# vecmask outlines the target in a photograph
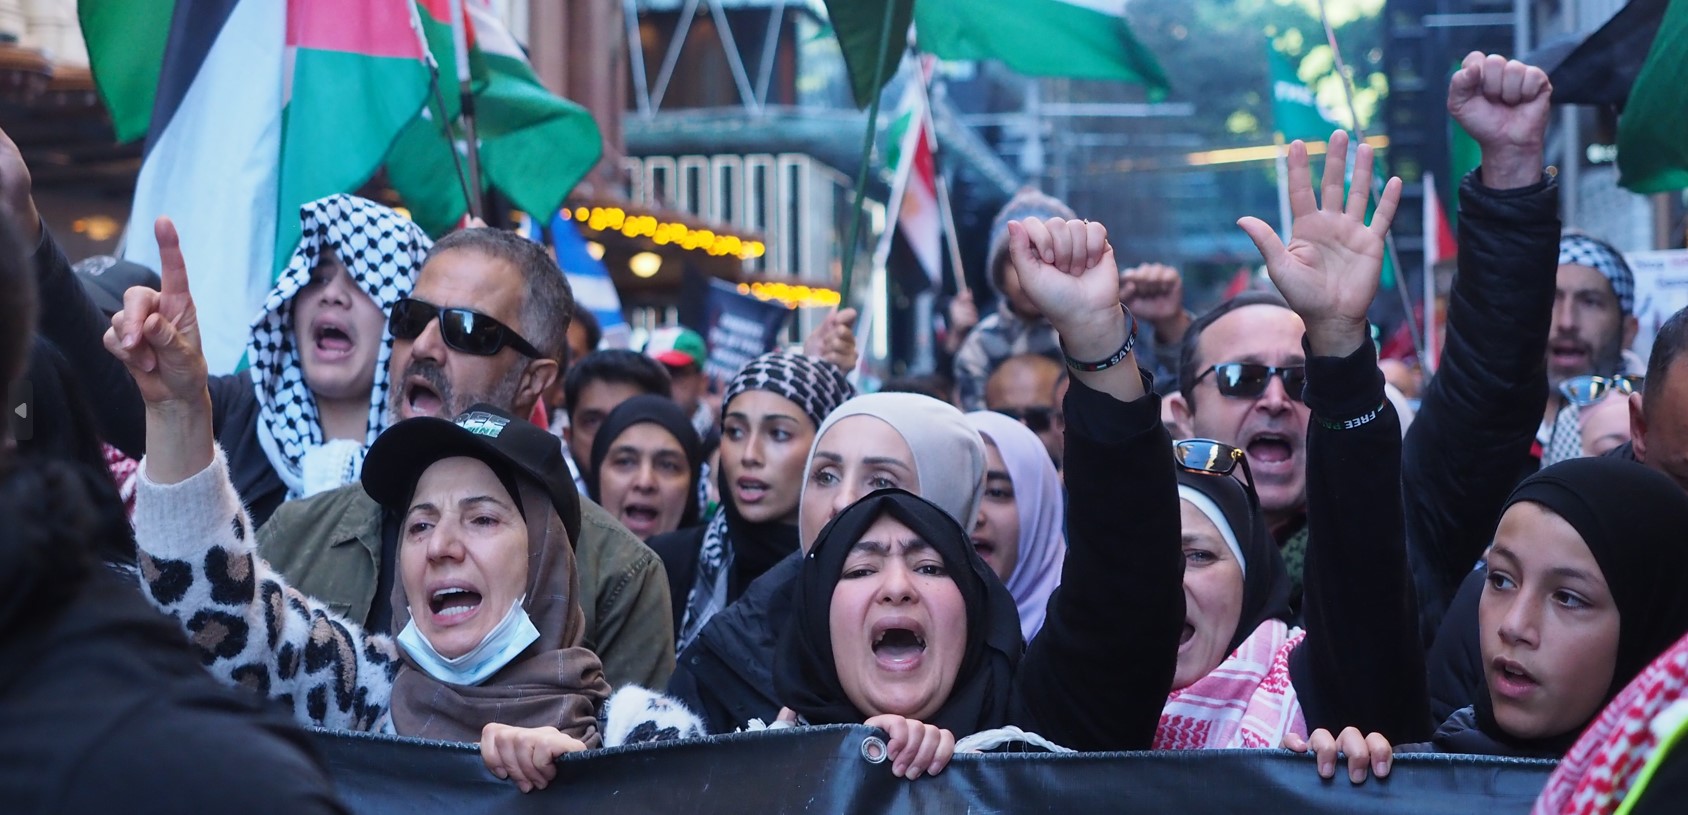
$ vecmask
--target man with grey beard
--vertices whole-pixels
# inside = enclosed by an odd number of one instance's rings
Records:
[[[421,415],[450,419],[476,403],[492,404],[519,416],[529,416],[543,393],[557,379],[568,352],[563,338],[574,303],[564,275],[543,248],[511,233],[486,228],[458,231],[436,242],[421,270],[410,298],[400,301],[389,316],[388,328],[393,337],[388,390],[393,423]],[[355,484],[283,505],[258,531],[259,553],[296,588],[373,631],[391,631],[390,605],[401,519],[385,512]],[[663,687],[674,666],[673,629],[666,577],[658,556],[583,494],[579,541],[574,541],[587,646],[599,655],[610,684]]]

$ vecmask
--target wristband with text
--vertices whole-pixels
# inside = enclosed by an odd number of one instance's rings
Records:
[[[1378,418],[1388,403],[1387,398],[1379,406],[1366,413],[1354,418],[1342,421],[1330,421],[1318,416],[1313,417],[1324,428],[1335,431],[1350,430],[1358,428],[1370,423]]]
[[[1080,372],[1099,372],[1113,367],[1121,363],[1132,353],[1137,336],[1137,322],[1135,316],[1121,303],[1121,308],[1129,322],[1127,336],[1122,347],[1107,359],[1097,362],[1088,362],[1076,360],[1066,353],[1063,342],[1062,346],[1063,358],[1070,369]]]

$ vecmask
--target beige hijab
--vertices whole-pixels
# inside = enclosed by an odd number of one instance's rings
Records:
[[[528,575],[523,606],[541,636],[518,657],[478,686],[444,684],[416,666],[400,648],[403,663],[393,685],[391,713],[395,731],[401,735],[449,741],[478,742],[485,725],[492,722],[524,727],[551,726],[596,748],[600,744],[596,713],[610,693],[598,656],[583,646],[584,615],[576,599],[577,581],[573,549],[561,520],[546,491],[523,478],[509,479],[499,474],[506,487],[516,486],[528,527]],[[392,597],[394,631],[402,629],[411,619],[402,581],[395,581]]]

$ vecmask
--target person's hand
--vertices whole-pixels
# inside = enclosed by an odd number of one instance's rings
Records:
[[[1322,205],[1314,199],[1306,145],[1298,140],[1290,145],[1288,161],[1288,188],[1293,220],[1292,237],[1287,247],[1265,222],[1250,216],[1238,221],[1264,257],[1270,277],[1292,309],[1305,321],[1308,342],[1314,355],[1345,357],[1369,339],[1366,314],[1379,287],[1386,237],[1401,195],[1401,179],[1391,178],[1382,193],[1369,227],[1364,219],[1372,181],[1373,152],[1369,145],[1360,144],[1345,205],[1343,187],[1348,141],[1345,131],[1336,131],[1328,143],[1323,181]]]
[[[4,130],[0,128],[0,217],[9,220],[31,250],[41,240],[41,221],[32,196],[32,178],[19,149]]]
[[[844,308],[832,313],[807,336],[804,345],[804,355],[832,362],[847,374],[855,369],[858,360],[857,341],[852,327],[859,313],[853,308]]]
[[[1119,300],[1139,319],[1153,327],[1158,341],[1175,343],[1181,340],[1190,320],[1188,313],[1184,310],[1182,277],[1177,269],[1166,264],[1150,263],[1140,265],[1121,272],[1119,278]]]
[[[980,319],[979,313],[971,290],[963,290],[950,300],[947,310],[948,326],[950,334],[957,337],[963,337],[977,325]]]
[[[138,286],[125,291],[123,310],[114,315],[103,340],[107,349],[127,366],[149,408],[191,403],[206,395],[208,377],[207,364],[202,352],[196,314],[177,230],[168,217],[159,217],[154,227],[160,254],[161,287],[158,291]]]
[[[493,776],[512,781],[523,793],[545,788],[556,776],[556,759],[562,755],[587,750],[586,745],[580,740],[562,733],[556,727],[524,728],[493,722],[483,728],[480,744],[483,761]]]
[[[1281,747],[1299,753],[1312,752],[1316,758],[1318,775],[1326,780],[1334,777],[1338,752],[1346,757],[1350,782],[1356,784],[1364,783],[1369,772],[1379,778],[1388,777],[1392,766],[1393,752],[1392,745],[1379,733],[1364,735],[1355,727],[1347,727],[1337,736],[1333,737],[1329,730],[1322,728],[1315,730],[1306,740],[1294,733],[1286,734]]]
[[[1468,54],[1450,82],[1447,100],[1447,111],[1480,145],[1482,156],[1481,174],[1484,185],[1494,189],[1513,189],[1537,183],[1542,178],[1545,137],[1551,114],[1550,101],[1552,88],[1547,74],[1539,68],[1496,55],[1486,55],[1475,51]]]
[[[1045,221],[1030,218],[1008,222],[1009,252],[1023,294],[1052,322],[1068,358],[1090,363],[1110,359],[1126,344],[1131,330],[1119,301],[1118,270],[1105,228],[1097,222],[1052,218]],[[1088,387],[1128,403],[1144,395],[1134,352],[1117,364],[1099,372],[1075,371],[1073,376]]]
[[[884,714],[868,719],[865,724],[885,731],[888,735],[886,754],[892,764],[893,775],[911,780],[919,778],[922,774],[936,775],[946,767],[954,754],[955,740],[953,733],[933,725],[891,714]]]

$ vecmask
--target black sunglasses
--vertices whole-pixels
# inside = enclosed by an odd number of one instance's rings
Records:
[[[388,319],[388,329],[394,338],[400,340],[414,340],[425,331],[429,323],[438,317],[443,341],[450,349],[477,356],[493,356],[507,345],[530,358],[541,359],[544,355],[512,329],[496,320],[473,310],[464,308],[442,308],[414,298],[403,298],[394,304]]]
[[[1173,445],[1177,465],[1188,471],[1217,476],[1234,476],[1240,463],[1243,478],[1238,479],[1246,489],[1251,499],[1257,501],[1252,476],[1244,450],[1215,440],[1198,438],[1175,441]]]
[[[1214,380],[1221,395],[1236,398],[1257,398],[1265,392],[1272,376],[1279,376],[1282,380],[1286,393],[1292,400],[1301,401],[1306,378],[1305,365],[1296,365],[1279,367],[1253,363],[1225,363],[1212,366],[1196,378],[1197,383],[1211,374],[1217,374]]]
[[[993,410],[998,413],[1020,422],[1035,433],[1047,432],[1056,425],[1063,416],[1057,408],[1037,406],[1017,408],[1006,407]]]
[[[1560,391],[1569,402],[1580,407],[1584,407],[1597,403],[1613,392],[1629,395],[1643,390],[1645,377],[1638,375],[1621,374],[1610,377],[1587,375],[1569,378],[1560,384]]]

